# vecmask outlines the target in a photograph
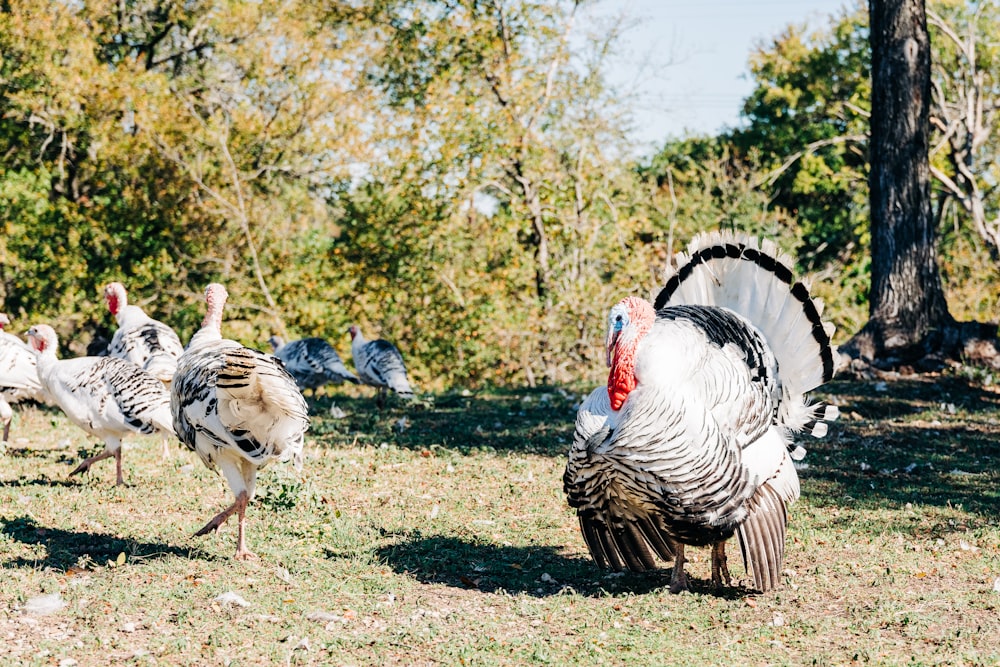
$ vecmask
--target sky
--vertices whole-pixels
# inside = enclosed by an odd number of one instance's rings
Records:
[[[650,0],[620,0],[601,4],[605,8],[623,9],[636,21],[626,34],[624,51],[609,72],[612,82],[641,91],[635,107],[637,129],[633,137],[645,147],[656,148],[668,137],[684,136],[685,132],[707,134],[739,125],[742,100],[752,92],[748,63],[755,46],[769,43],[790,24],[805,24],[810,31],[830,25],[830,16],[839,14],[844,6],[855,6],[852,0]]]

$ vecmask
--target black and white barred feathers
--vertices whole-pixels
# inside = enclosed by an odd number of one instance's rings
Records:
[[[351,349],[354,366],[362,383],[379,388],[378,403],[382,404],[387,389],[391,389],[401,397],[408,400],[414,398],[414,394],[401,353],[392,343],[383,339],[367,341],[357,325],[349,327],[349,332],[352,339]]]
[[[172,383],[170,400],[175,429],[180,440],[197,454],[208,468],[222,472],[235,497],[234,504],[212,519],[196,536],[216,530],[233,512],[238,513],[239,527],[236,557],[241,559],[253,557],[245,543],[245,509],[255,493],[257,470],[273,461],[293,461],[297,467],[301,465],[304,436],[309,424],[306,403],[292,377],[277,357],[244,346],[235,341],[221,338],[222,315],[228,295],[223,285],[212,283],[205,291],[207,310],[201,329],[195,333],[181,357]]]
[[[58,339],[50,325],[38,324],[28,330],[29,345],[36,353],[38,378],[48,397],[59,406],[71,421],[89,434],[103,440],[106,446],[103,452],[82,462],[69,475],[86,472],[94,462],[111,457],[116,458],[116,484],[124,483],[121,462],[121,439],[132,433],[148,434],[159,433],[164,439],[173,434],[168,392],[162,382],[132,363],[115,357],[96,357],[92,356],[64,359],[57,359]]]
[[[359,378],[348,370],[334,348],[327,341],[317,337],[310,337],[286,343],[280,336],[274,335],[268,339],[274,354],[284,363],[285,367],[294,378],[300,390],[310,389],[314,391],[321,386],[328,384],[340,384],[346,381],[356,384],[360,383]]]
[[[799,482],[792,460],[805,454],[792,440],[795,433],[805,432],[820,438],[837,414],[836,407],[809,403],[805,394],[833,377],[832,326],[821,320],[821,304],[811,298],[805,285],[794,280],[789,261],[773,243],[731,234],[709,234],[695,240],[652,304],[632,296],[611,308],[607,324],[608,386],[597,388],[580,407],[563,483],[570,505],[576,508],[583,535],[593,559],[603,567],[644,571],[656,567],[656,558],[674,561],[671,590],[686,589],[684,546],[712,546],[712,583],[730,583],[724,545],[735,533],[754,587],[764,592],[780,584],[788,506],[799,497]]]
[[[114,282],[105,286],[104,295],[110,313],[115,316],[118,327],[108,347],[109,356],[121,358],[132,362],[169,386],[177,365],[177,360],[183,352],[183,345],[174,330],[163,322],[153,319],[141,307],[128,304],[126,288],[120,283]]]
[[[0,440],[0,454],[8,439],[13,413],[10,404],[26,400],[45,401],[45,393],[38,378],[36,356],[25,342],[18,337],[3,330],[11,321],[5,313],[0,313],[0,420],[3,424],[2,440]]]

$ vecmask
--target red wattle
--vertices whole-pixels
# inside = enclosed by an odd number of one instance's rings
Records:
[[[630,366],[614,363],[611,371],[609,375],[608,391],[611,409],[618,412],[628,395],[636,386],[636,381]]]

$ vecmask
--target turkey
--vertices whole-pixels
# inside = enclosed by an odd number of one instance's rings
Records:
[[[16,336],[2,330],[11,323],[6,314],[0,312],[0,420],[3,424],[2,440],[0,440],[0,452],[6,446],[13,414],[10,404],[27,399],[43,402],[45,398],[44,391],[38,378],[35,355],[27,344]]]
[[[369,341],[365,339],[358,326],[353,325],[348,329],[352,340],[351,347],[353,362],[361,382],[378,388],[377,404],[382,408],[388,388],[392,390],[404,399],[411,400],[415,397],[408,379],[405,365],[399,350],[391,343],[383,339]]]
[[[616,570],[646,571],[655,567],[655,557],[672,562],[671,592],[687,589],[684,546],[711,546],[713,585],[731,585],[724,543],[735,534],[754,587],[764,593],[778,585],[783,559],[788,506],[799,497],[799,482],[793,462],[806,452],[793,444],[792,435],[804,431],[821,438],[838,414],[836,407],[809,403],[804,394],[833,378],[832,325],[821,321],[821,303],[811,298],[806,287],[793,279],[790,260],[780,254],[773,243],[731,234],[714,234],[695,239],[653,304],[632,296],[611,307],[607,324],[606,353],[610,369],[607,386],[596,389],[580,406],[563,481],[569,504],[576,509],[584,540],[596,564]]]
[[[128,304],[126,289],[120,282],[112,282],[105,287],[104,295],[109,311],[115,316],[118,327],[108,347],[109,355],[130,361],[142,368],[169,386],[177,365],[177,360],[183,352],[183,346],[177,334],[167,325],[148,316],[141,307]]]
[[[305,433],[309,424],[306,404],[294,380],[276,357],[221,337],[222,316],[228,295],[223,285],[212,283],[205,291],[207,311],[201,327],[192,338],[180,359],[171,389],[171,407],[176,431],[181,441],[197,454],[208,468],[221,471],[235,497],[234,503],[209,521],[195,536],[204,535],[216,530],[235,512],[239,520],[236,559],[247,559],[255,556],[245,545],[245,511],[255,492],[257,471],[270,462],[291,460],[300,468]]]
[[[315,395],[316,389],[327,384],[340,384],[345,381],[358,384],[359,378],[349,371],[333,347],[325,340],[315,337],[311,337],[286,343],[280,336],[274,335],[269,338],[269,342],[275,355],[284,363],[285,367],[294,378],[300,390],[311,389]]]
[[[49,325],[39,324],[28,329],[28,340],[37,357],[38,378],[47,394],[75,424],[89,434],[104,440],[105,448],[102,453],[86,459],[71,472],[69,476],[88,471],[94,462],[114,456],[116,463],[116,485],[123,484],[121,440],[132,433],[151,434],[158,431],[164,438],[173,434],[168,393],[162,382],[132,363],[115,357],[81,357],[63,360],[57,358],[58,341],[55,331]]]

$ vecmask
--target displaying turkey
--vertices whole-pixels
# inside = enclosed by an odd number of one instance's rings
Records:
[[[168,386],[176,370],[177,360],[183,352],[183,346],[178,336],[171,327],[147,315],[141,307],[128,304],[126,289],[120,282],[112,282],[105,287],[104,295],[109,311],[115,316],[118,327],[108,347],[109,355],[130,361],[162,381]]]
[[[274,335],[269,338],[269,342],[275,355],[284,363],[285,367],[294,378],[299,389],[303,391],[309,389],[313,391],[326,384],[340,384],[346,381],[356,384],[360,383],[359,378],[348,370],[334,348],[326,341],[317,337],[311,337],[290,342],[286,344],[280,336]]]
[[[28,399],[40,402],[45,400],[44,391],[38,378],[36,357],[28,345],[18,337],[3,330],[5,326],[9,326],[10,320],[6,314],[0,312],[0,420],[3,424],[2,440],[0,440],[0,452],[8,441],[13,412],[10,404]]]
[[[304,434],[309,424],[306,404],[294,380],[276,357],[244,346],[221,336],[222,315],[228,295],[223,285],[212,283],[205,291],[207,310],[201,329],[193,336],[180,360],[171,388],[171,408],[178,438],[197,454],[208,468],[221,471],[235,497],[234,503],[216,516],[194,535],[199,536],[217,530],[235,511],[239,520],[236,559],[245,559],[255,556],[245,545],[245,514],[248,503],[254,496],[258,469],[273,461],[293,460],[297,467],[301,466]]]
[[[38,377],[47,394],[75,424],[89,434],[102,439],[106,443],[103,453],[86,459],[71,472],[69,476],[88,471],[93,463],[113,456],[116,461],[116,484],[123,485],[121,439],[132,433],[149,434],[158,432],[164,437],[173,434],[168,393],[162,382],[132,363],[115,357],[83,357],[61,360],[57,358],[58,341],[55,331],[49,325],[39,324],[31,327],[28,332],[29,344],[36,354]]]
[[[351,347],[353,362],[362,383],[378,388],[377,403],[380,408],[384,403],[387,389],[391,389],[404,399],[411,400],[415,397],[408,379],[405,365],[401,353],[393,344],[383,339],[369,341],[365,339],[358,326],[353,325],[348,329],[352,340]]]
[[[805,454],[792,440],[793,433],[806,432],[821,438],[838,413],[836,407],[808,403],[804,394],[831,379],[834,368],[831,326],[821,320],[821,304],[810,297],[806,287],[793,279],[790,259],[783,257],[773,243],[730,234],[714,234],[695,239],[653,304],[636,297],[627,297],[609,310],[605,351],[610,369],[607,387],[599,387],[580,406],[563,484],[570,505],[576,508],[583,536],[594,560],[602,567],[645,571],[655,567],[655,557],[675,561],[670,581],[673,593],[687,588],[684,546],[712,546],[712,583],[730,585],[724,542],[735,534],[754,587],[764,592],[778,585],[783,561],[788,505],[799,497],[799,482],[792,460]]]

